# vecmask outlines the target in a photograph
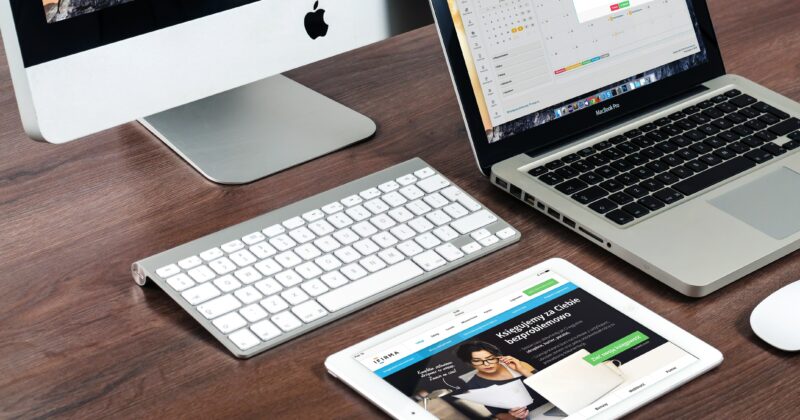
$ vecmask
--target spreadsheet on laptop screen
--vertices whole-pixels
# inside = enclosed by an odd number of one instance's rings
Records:
[[[699,64],[704,59],[703,48],[698,38],[691,9],[685,0],[494,0],[449,0],[450,8],[489,142],[496,142],[519,132],[592,106]]]

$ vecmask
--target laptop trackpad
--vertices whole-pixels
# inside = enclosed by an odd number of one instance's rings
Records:
[[[760,177],[744,185],[710,200],[711,204],[747,224],[776,239],[784,239],[800,230],[800,174],[784,167]]]

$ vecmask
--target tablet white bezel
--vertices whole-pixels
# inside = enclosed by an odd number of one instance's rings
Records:
[[[720,364],[723,359],[722,354],[716,349],[641,305],[594,277],[563,259],[550,259],[428,313],[329,356],[324,364],[332,375],[344,382],[378,407],[394,417],[420,419],[435,418],[423,409],[410,398],[355,360],[354,355],[428,323],[474,301],[485,297],[529,276],[535,276],[548,270],[553,271],[689,353],[698,358],[697,362],[616,404],[598,415],[601,417],[618,417],[630,412],[663,395]]]

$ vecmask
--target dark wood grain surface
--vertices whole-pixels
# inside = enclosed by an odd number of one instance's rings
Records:
[[[548,258],[564,257],[720,349],[727,360],[717,369],[636,412],[633,417],[787,418],[800,416],[800,358],[774,350],[759,341],[749,329],[748,314],[763,297],[800,277],[800,256],[795,253],[702,300],[686,298],[496,190],[477,171],[434,29],[429,27],[289,73],[291,77],[373,118],[380,126],[372,140],[246,186],[225,188],[206,181],[140,126],[131,123],[60,147],[27,140],[20,124],[7,64],[0,58],[0,418],[70,417],[90,418],[118,416],[128,418],[176,417],[367,418],[383,415],[362,398],[325,373],[322,361],[330,354]],[[128,271],[131,262],[416,156],[423,158],[521,230],[524,238],[517,244],[249,360],[236,360],[158,288],[135,286]],[[712,0],[711,9],[728,69],[800,101],[800,2],[780,0]]]

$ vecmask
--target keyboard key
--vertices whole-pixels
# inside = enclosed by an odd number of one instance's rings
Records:
[[[363,202],[363,200],[360,196],[356,195],[352,195],[344,198],[339,202],[345,207],[349,207],[357,205]],[[291,228],[287,226],[287,228],[291,229],[293,228]]]
[[[317,302],[312,300],[299,305],[292,308],[292,312],[304,322],[309,323],[321,318],[329,313],[321,306]]]
[[[741,91],[740,91],[736,89],[732,89],[724,93],[725,96],[729,98],[731,98],[741,95]]]
[[[301,216],[308,222],[312,222],[316,221],[325,217],[325,213],[322,210],[316,209],[305,213]],[[361,194],[365,194],[374,191],[377,197],[382,193],[378,190],[374,188],[361,193]]]
[[[283,288],[277,281],[272,278],[269,278],[262,281],[257,282],[254,286],[262,293],[267,296],[275,294],[281,291]]]
[[[233,271],[238,267],[227,258],[223,257],[209,263],[209,267],[214,270],[217,274],[221,275],[226,274]]]
[[[361,280],[347,284],[318,297],[317,301],[329,311],[334,312],[416,277],[424,273],[422,269],[413,262],[409,260],[404,261],[368,276]]]
[[[195,267],[201,264],[202,264],[203,260],[197,256],[190,256],[190,257],[183,259],[178,262],[178,264],[182,269],[187,270]]]
[[[334,202],[329,204],[322,207],[322,211],[327,214],[330,215],[337,213],[343,210],[344,206],[340,203],[338,202]],[[282,230],[281,232],[277,232],[276,234],[283,233]]]
[[[333,288],[337,288],[349,282],[347,278],[338,271],[334,271],[323,275],[320,278],[328,287]]]
[[[180,292],[192,287],[196,284],[189,276],[183,273],[180,273],[167,279],[167,284],[175,290],[175,291]]]
[[[288,308],[289,304],[278,295],[274,295],[267,298],[261,301],[260,304],[268,311],[273,314],[278,313]]]
[[[232,295],[224,295],[206,302],[197,306],[198,312],[208,319],[213,319],[219,316],[240,308],[243,305]]]
[[[657,198],[666,204],[672,204],[678,201],[683,198],[682,194],[670,188],[665,188],[653,194],[653,196]]]
[[[298,284],[302,282],[303,278],[295,271],[290,269],[282,272],[275,275],[275,279],[279,281],[284,287],[290,287]]]
[[[609,192],[615,192],[620,190],[625,187],[624,186],[623,184],[615,180],[608,180],[598,185],[601,187],[605,190]]]
[[[442,226],[433,230],[433,234],[437,236],[441,241],[446,242],[452,240],[459,236],[459,235],[455,230],[448,226]]]
[[[367,275],[367,273],[360,265],[356,264],[350,264],[341,268],[341,272],[351,280],[357,280]]]
[[[342,265],[341,261],[337,259],[334,255],[330,254],[325,255],[320,257],[315,260],[315,263],[321,268],[326,271],[330,271],[334,270],[338,268]]]
[[[450,226],[461,234],[466,234],[475,230],[493,223],[499,219],[487,210],[481,210],[479,211],[455,221]]]
[[[618,207],[617,205],[609,199],[601,199],[589,205],[590,208],[597,213],[604,214]]]
[[[234,292],[234,295],[241,301],[245,304],[253,303],[258,301],[264,297],[255,287],[251,286],[247,286]]]
[[[305,301],[309,299],[308,294],[298,287],[293,287],[281,293],[281,297],[285,300],[291,305],[296,305]]]
[[[501,230],[495,233],[502,240],[507,239],[516,235],[516,231],[512,228],[511,227],[507,227],[507,228]]]
[[[254,245],[249,248],[250,252],[254,254],[258,259],[263,259],[267,258],[273,255],[277,252],[274,248],[266,242],[261,242]]]
[[[425,168],[418,170],[414,172],[414,175],[420,179],[423,179],[435,174],[436,173],[433,169],[429,167],[425,167]]]
[[[768,143],[761,147],[761,149],[773,155],[774,156],[778,156],[783,154],[787,152],[785,150],[779,146],[773,143]]]
[[[285,311],[275,315],[270,320],[281,329],[286,332],[293,330],[302,326],[304,324],[300,320],[289,311]]]
[[[621,192],[616,193],[612,194],[609,197],[610,200],[620,205],[632,202],[633,201],[633,197]]]
[[[282,225],[276,224],[262,230],[262,233],[268,237],[271,238],[281,234],[285,232],[286,230]]]
[[[419,217],[408,222],[408,226],[409,226],[419,233],[423,233],[428,231],[436,227],[424,217]]]
[[[322,281],[318,279],[314,279],[301,284],[301,288],[308,294],[311,296],[318,296],[323,293],[327,292],[329,289]]]
[[[256,334],[262,341],[268,341],[278,336],[283,333],[272,323],[268,320],[263,320],[250,326],[250,330]]]
[[[572,198],[582,204],[588,204],[601,198],[607,196],[608,192],[602,188],[598,187],[591,187],[587,189],[577,193],[572,196]]]
[[[624,193],[636,199],[640,198],[646,195],[648,195],[648,191],[645,189],[639,186],[634,186],[624,190]]]
[[[285,228],[290,230],[295,229],[305,224],[305,221],[300,217],[299,216],[295,216],[295,217],[289,219],[283,222],[282,224]]]
[[[297,266],[294,270],[296,272],[306,279],[309,280],[323,274],[323,270],[313,262],[307,262]]]
[[[578,179],[572,179],[560,184],[555,187],[556,189],[564,194],[569,195],[579,191],[588,187],[588,184]]]
[[[665,206],[665,204],[661,201],[652,197],[653,196],[646,196],[636,202],[651,211],[655,211]]]
[[[250,234],[243,237],[242,240],[246,245],[253,245],[266,239],[266,237],[260,232],[254,232]]]
[[[492,234],[489,230],[485,229],[479,229],[470,234],[470,235],[474,240],[478,241],[491,235]]]
[[[538,179],[548,185],[554,185],[563,181],[563,178],[553,173],[547,173],[545,174],[540,176]]]
[[[413,257],[414,262],[416,263],[426,271],[430,271],[441,266],[445,265],[447,261],[434,251],[430,250]]]
[[[199,254],[200,258],[207,262],[211,261],[224,255],[224,254],[220,249],[215,247],[205,251]]]
[[[247,325],[247,321],[235,312],[233,312],[218,318],[213,321],[213,324],[224,334],[226,334],[241,328]]]
[[[239,240],[234,240],[222,245],[221,248],[224,252],[229,253],[231,253],[239,250],[244,248],[245,244]]]
[[[350,246],[347,246],[342,248],[335,251],[334,254],[339,260],[346,264],[357,260],[362,257],[357,251]]]
[[[206,283],[194,287],[187,290],[182,293],[182,297],[189,303],[192,305],[197,305],[220,295],[221,293],[212,283]]]
[[[256,322],[267,317],[269,313],[261,307],[261,306],[257,304],[253,304],[245,307],[239,310],[239,314],[241,314],[247,321],[251,322]]]
[[[188,273],[192,278],[194,280],[199,283],[203,283],[216,277],[215,273],[209,268],[204,265],[195,268],[188,271]]]
[[[489,246],[499,242],[500,239],[495,235],[491,235],[487,237],[480,240],[479,243],[484,246]]]
[[[371,273],[381,270],[387,266],[385,262],[376,255],[370,255],[360,260],[359,263],[364,269]]]
[[[645,207],[639,204],[635,203],[631,203],[626,205],[622,207],[622,210],[637,218],[643,217],[651,212]]]
[[[464,253],[468,255],[478,251],[483,247],[476,242],[471,242],[461,247],[461,249]]]
[[[800,129],[800,119],[795,118],[791,118],[769,128],[769,131],[778,136],[783,136],[792,132]]]
[[[422,190],[417,187],[413,185],[409,185],[400,189],[399,191],[403,196],[409,200],[415,200],[421,198],[425,195]]]
[[[773,158],[773,155],[767,151],[760,149],[755,149],[747,153],[743,156],[758,164],[763,163]]]
[[[440,175],[434,175],[420,181],[416,185],[422,190],[429,194],[437,191],[450,185],[449,181],[448,181]]]
[[[244,351],[256,346],[262,342],[253,334],[253,333],[246,329],[242,329],[229,335],[228,338],[240,349]]]
[[[166,278],[176,275],[180,272],[180,268],[175,264],[171,264],[160,268],[156,270],[156,273],[159,277]]]
[[[626,212],[621,210],[614,210],[606,214],[606,217],[611,220],[615,223],[619,225],[624,225],[634,220],[633,216]]]
[[[538,177],[548,172],[548,169],[543,166],[539,166],[532,169],[527,172],[534,177]]]
[[[242,285],[234,276],[230,275],[226,275],[217,279],[213,282],[222,292],[227,293],[237,289],[241,287]]]
[[[397,263],[401,261],[405,258],[402,253],[398,250],[396,248],[392,247],[379,252],[378,255],[388,265],[392,265]]]
[[[429,249],[439,245],[441,242],[436,236],[430,233],[425,233],[418,236],[414,239],[419,245],[426,249]]]
[[[240,267],[244,267],[252,264],[257,261],[257,258],[251,253],[248,250],[244,249],[234,253],[230,255],[230,260]]]

